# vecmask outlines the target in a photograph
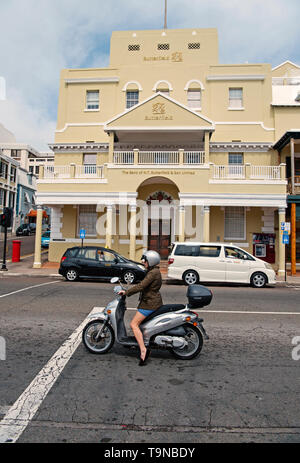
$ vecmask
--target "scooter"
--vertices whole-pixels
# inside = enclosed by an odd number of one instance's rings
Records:
[[[195,358],[201,351],[203,344],[203,338],[209,339],[203,326],[203,319],[198,317],[198,314],[190,309],[198,309],[210,304],[212,297],[212,292],[207,288],[201,285],[190,285],[187,290],[188,304],[173,304],[163,305],[146,317],[140,326],[143,335],[145,346],[151,349],[167,349],[178,359],[187,360]],[[82,334],[82,341],[89,352],[96,354],[106,354],[116,342],[126,347],[138,347],[135,337],[127,335],[124,319],[126,308],[126,297],[118,294],[124,287],[118,278],[114,277],[109,281],[120,284],[114,287],[116,298],[112,301],[100,312],[95,313],[90,316],[91,319],[84,328]]]

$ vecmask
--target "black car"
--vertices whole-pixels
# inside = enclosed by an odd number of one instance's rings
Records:
[[[68,281],[74,281],[80,278],[101,278],[109,280],[113,277],[119,277],[124,283],[129,284],[142,280],[146,274],[146,270],[144,266],[120,255],[113,250],[101,247],[91,246],[84,246],[82,247],[74,247],[67,249],[61,259],[59,273],[65,277]]]
[[[35,233],[35,228],[36,228],[35,224],[21,224],[16,230],[16,235],[18,236],[22,236],[26,235],[27,236]]]

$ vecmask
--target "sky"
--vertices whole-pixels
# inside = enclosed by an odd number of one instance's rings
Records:
[[[49,151],[48,143],[53,143],[56,124],[59,81],[60,70],[64,68],[105,67],[109,65],[109,50],[111,31],[119,30],[164,29],[164,0],[0,0],[0,123],[14,134],[18,143],[26,143],[41,151]],[[300,31],[299,26],[300,0],[189,0],[167,0],[168,9],[167,24],[168,29],[185,28],[218,28],[220,63],[228,64],[243,63],[269,63],[274,67],[288,59],[300,66]]]

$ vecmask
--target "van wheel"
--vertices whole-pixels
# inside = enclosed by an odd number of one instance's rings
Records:
[[[267,282],[267,278],[265,274],[261,272],[255,272],[251,277],[251,281],[250,279],[251,286],[255,287],[256,288],[262,288],[266,286]]]
[[[182,278],[184,282],[186,285],[190,285],[197,284],[199,281],[199,276],[197,272],[193,270],[189,270],[184,273]]]

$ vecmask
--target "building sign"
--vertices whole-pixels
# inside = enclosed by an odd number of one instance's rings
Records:
[[[144,61],[164,61],[179,62],[183,62],[183,56],[182,52],[175,52],[170,55],[172,56],[161,56],[143,57]]]
[[[165,104],[163,103],[156,103],[152,105],[152,113],[157,114],[165,114]]]
[[[172,115],[168,115],[164,114],[166,113],[165,103],[154,103],[152,106],[152,115],[150,116],[145,116],[145,120],[173,120],[173,116]]]

